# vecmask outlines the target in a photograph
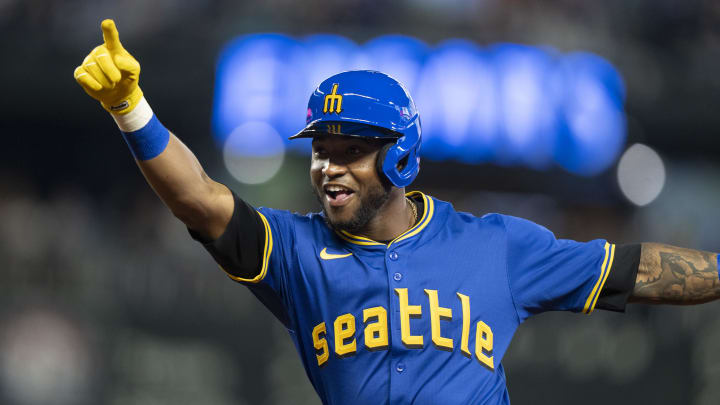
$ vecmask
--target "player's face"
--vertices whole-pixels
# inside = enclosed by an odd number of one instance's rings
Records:
[[[362,232],[370,221],[389,198],[390,187],[381,182],[376,169],[376,159],[383,142],[359,138],[338,136],[315,137],[312,144],[313,149],[310,174],[313,188],[328,221],[334,228],[346,230],[353,233]]]

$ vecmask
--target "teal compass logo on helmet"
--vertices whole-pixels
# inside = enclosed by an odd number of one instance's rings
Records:
[[[412,183],[419,171],[419,151],[421,143],[421,127],[419,114],[411,97],[403,85],[393,78],[381,72],[365,70],[341,72],[323,81],[311,95],[308,103],[306,127],[289,139],[306,138],[330,134],[348,136],[397,139],[383,149],[379,159],[378,168],[392,184],[398,187],[405,187]]]

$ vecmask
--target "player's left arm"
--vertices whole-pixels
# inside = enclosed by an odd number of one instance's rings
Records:
[[[655,243],[643,243],[641,247],[641,253],[635,285],[629,301],[642,303],[688,305],[699,304],[715,300],[720,298],[720,281],[718,273],[718,255],[714,253],[677,247]]]

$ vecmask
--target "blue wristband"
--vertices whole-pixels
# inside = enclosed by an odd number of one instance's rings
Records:
[[[720,253],[717,257],[718,270],[719,280],[720,278]]]
[[[135,159],[142,161],[149,160],[161,154],[166,148],[169,141],[169,132],[160,122],[154,114],[149,122],[142,128],[136,131],[130,132],[121,132]]]

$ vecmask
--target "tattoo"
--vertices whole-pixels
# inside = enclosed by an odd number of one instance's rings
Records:
[[[720,298],[720,281],[718,277],[717,254],[654,243],[643,243],[637,278],[631,301],[660,304],[664,303],[686,305],[699,304]]]

